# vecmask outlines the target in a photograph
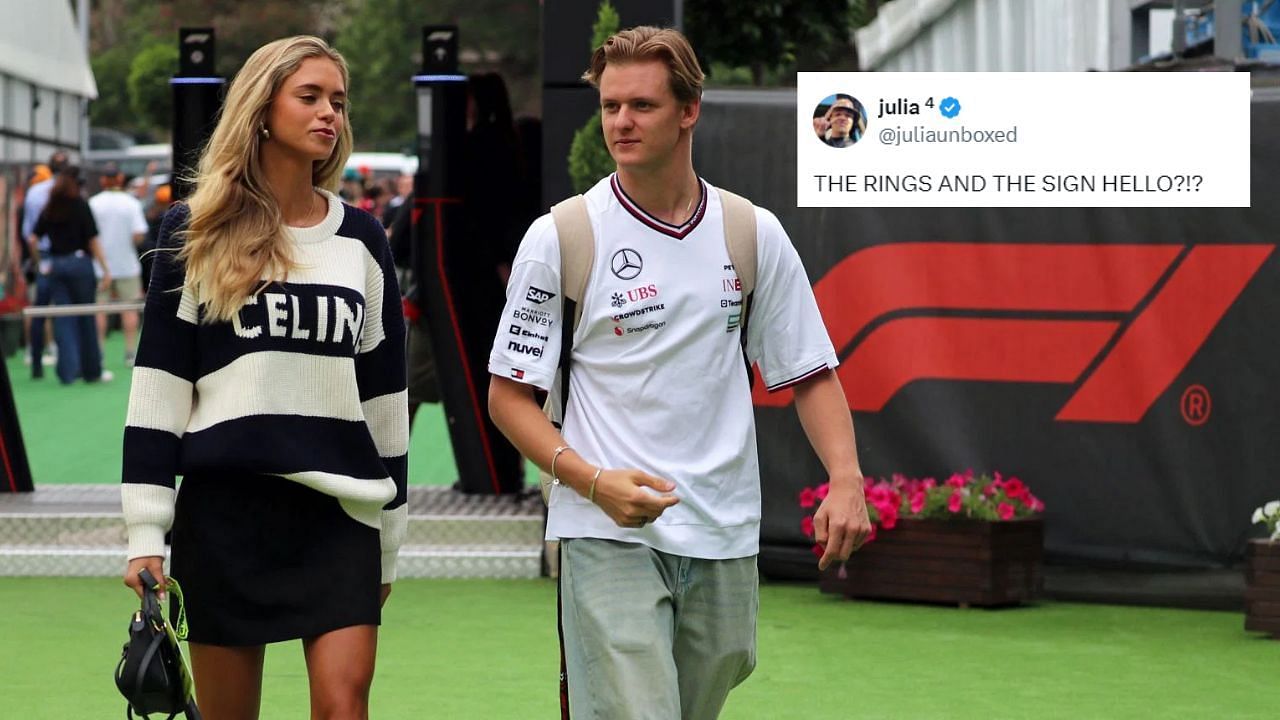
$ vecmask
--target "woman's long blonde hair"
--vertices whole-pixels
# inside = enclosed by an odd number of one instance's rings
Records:
[[[297,36],[274,41],[254,51],[234,78],[227,93],[218,122],[200,158],[189,205],[190,217],[179,256],[186,264],[187,282],[204,308],[203,321],[230,321],[252,294],[265,286],[267,278],[282,280],[295,265],[285,236],[281,212],[267,185],[261,162],[262,128],[266,122],[270,104],[285,80],[308,58],[329,58],[339,67],[345,87],[350,77],[344,58],[319,37]],[[349,121],[343,123],[334,151],[327,159],[313,163],[312,185],[335,191],[354,142]]]

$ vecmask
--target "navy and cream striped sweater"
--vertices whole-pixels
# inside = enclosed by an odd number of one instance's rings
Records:
[[[176,204],[164,217],[133,376],[124,442],[122,502],[131,558],[164,554],[164,534],[174,521],[175,475],[276,474],[335,497],[352,518],[381,530],[383,583],[394,581],[396,557],[405,532],[408,425],[404,343],[405,327],[391,254],[384,230],[376,219],[328,194],[329,213],[313,228],[288,228],[296,266],[285,282],[274,282],[245,305],[233,322],[198,323],[199,303],[174,252],[173,233],[185,225],[188,209]]]

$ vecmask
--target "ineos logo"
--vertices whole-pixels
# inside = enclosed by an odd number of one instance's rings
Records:
[[[613,254],[611,262],[611,270],[616,277],[623,280],[630,280],[635,278],[641,273],[643,266],[643,261],[639,253],[633,249],[625,248]]]

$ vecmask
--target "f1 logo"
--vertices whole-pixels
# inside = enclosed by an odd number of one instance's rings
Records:
[[[1276,246],[1267,244],[1170,245],[903,243],[871,247],[846,257],[813,287],[829,333],[843,361],[837,370],[852,410],[878,413],[906,384],[923,379],[1080,384],[1055,420],[1136,424],[1183,370]],[[768,394],[758,382],[752,395],[756,405],[779,407],[791,403],[790,390]],[[856,303],[849,300],[849,288],[858,288]]]

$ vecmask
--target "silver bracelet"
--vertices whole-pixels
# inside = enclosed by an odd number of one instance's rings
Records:
[[[556,462],[561,453],[572,448],[566,445],[562,445],[555,448],[550,466],[551,485],[557,485],[561,484],[556,472]]]

